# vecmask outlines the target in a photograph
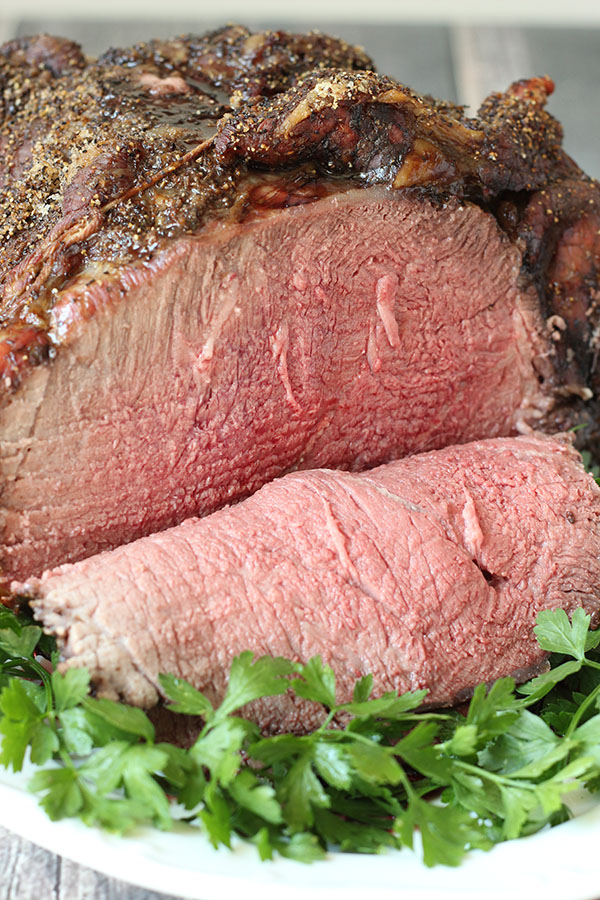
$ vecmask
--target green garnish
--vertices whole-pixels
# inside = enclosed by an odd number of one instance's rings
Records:
[[[424,864],[458,865],[467,851],[528,834],[570,818],[565,799],[574,789],[600,789],[600,632],[589,631],[590,618],[579,608],[570,622],[564,610],[540,612],[535,631],[540,646],[551,652],[552,669],[517,689],[512,678],[502,678],[491,687],[477,686],[465,716],[454,710],[420,711],[425,691],[371,699],[371,676],[357,682],[352,703],[337,704],[334,672],[316,656],[303,666],[280,658],[253,659],[249,651],[233,660],[226,696],[218,708],[184,680],[166,674],[160,680],[174,713],[200,715],[205,724],[190,750],[156,742],[153,724],[142,710],[90,695],[89,674],[83,669],[47,673],[38,654],[53,655],[49,642],[37,626],[0,607],[0,765],[19,771],[27,754],[40,767],[29,784],[52,820],[72,816],[120,833],[149,822],[165,830],[182,817],[203,830],[214,846],[230,845],[234,834],[253,842],[263,860],[277,853],[306,863],[324,857],[328,849],[369,853],[412,845],[416,830],[420,833]],[[288,691],[322,706],[324,723],[310,735],[261,736],[255,724],[235,714],[247,703]]]

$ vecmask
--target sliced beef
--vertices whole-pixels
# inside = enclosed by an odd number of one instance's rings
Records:
[[[600,606],[600,490],[567,440],[535,436],[482,441],[416,456],[360,474],[323,470],[292,473],[271,483],[240,504],[75,564],[62,566],[13,589],[32,596],[34,615],[58,640],[68,666],[87,666],[100,694],[147,707],[157,704],[160,694],[157,674],[167,671],[188,679],[216,701],[223,693],[231,657],[246,649],[305,661],[319,653],[337,672],[340,701],[350,700],[353,680],[372,671],[376,691],[428,689],[428,703],[445,706],[467,696],[476,684],[510,674],[522,679],[543,665],[545,656],[534,639],[533,625],[540,609],[582,607],[595,617]],[[314,709],[280,698],[257,705],[253,710],[263,728],[301,730],[314,725]]]
[[[518,287],[519,254],[481,210],[450,201],[443,209],[404,194],[391,201],[384,188],[374,187],[344,194],[218,231],[179,240],[147,264],[122,270],[110,281],[76,280],[57,300],[52,312],[55,331],[72,335],[49,363],[33,367],[1,411],[4,537],[2,564],[7,573],[20,577],[169,526],[192,514],[208,513],[289,469],[328,466],[364,468],[413,451],[517,430],[547,413],[549,403],[537,379],[547,366],[548,344],[534,291]]]
[[[481,437],[512,434],[532,426],[553,430],[583,419],[594,423],[597,370],[600,191],[561,150],[561,126],[543,110],[552,82],[534,77],[488,99],[476,119],[465,117],[464,109],[427,98],[374,72],[365,53],[330,37],[269,32],[257,35],[233,25],[204,37],[152,42],[86,62],[73,44],[44,36],[6,45],[0,56],[5,102],[0,132],[0,389],[0,580],[6,582],[120,544],[243,497],[286,470],[322,465],[358,469],[402,455]]]

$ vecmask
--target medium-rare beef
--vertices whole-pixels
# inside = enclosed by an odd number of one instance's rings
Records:
[[[350,699],[354,679],[372,671],[376,691],[428,689],[428,703],[444,706],[468,695],[476,684],[510,674],[522,679],[543,665],[545,657],[532,632],[539,610],[582,607],[596,617],[600,604],[600,490],[567,440],[534,435],[481,441],[410,457],[361,474],[326,470],[296,472],[277,479],[237,505],[74,564],[63,565],[14,589],[33,597],[34,615],[57,638],[68,666],[87,666],[100,694],[148,707],[159,700],[158,673],[169,672],[184,677],[217,701],[223,693],[232,656],[246,649],[305,661],[319,653],[336,671],[342,703]],[[314,708],[277,697],[251,710],[265,730],[303,729],[314,725]]]
[[[239,499],[285,471],[320,466],[360,469],[415,451],[537,428],[554,430],[583,417],[592,420],[596,372],[600,191],[561,150],[561,128],[543,108],[553,84],[546,77],[520,82],[485,102],[477,119],[466,118],[463,109],[426,98],[372,71],[366,54],[330,37],[229,28],[201,37],[143,44],[86,62],[76,44],[45,36],[13,42],[0,49],[0,187],[3,199],[0,211],[0,576],[6,582],[111,547]]]

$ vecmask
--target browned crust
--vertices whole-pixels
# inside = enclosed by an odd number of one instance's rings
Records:
[[[214,150],[225,159],[236,157],[269,167],[298,164],[306,159],[317,160],[328,170],[358,172],[369,180],[386,181],[396,188],[430,185],[483,199],[507,190],[535,190],[570,166],[561,149],[562,130],[556,121],[543,108],[554,87],[549,78],[536,78],[513,84],[505,94],[494,95],[481,108],[478,119],[467,119],[462,109],[422,96],[388,78],[369,72],[355,73],[329,70],[312,72],[275,97],[242,107],[219,129]]]
[[[597,387],[598,296],[600,191],[561,150],[562,128],[543,108],[554,84],[546,77],[523,80],[484,101],[477,118],[467,118],[462,108],[424,97],[373,71],[370,58],[359,48],[320,34],[297,35],[279,31],[253,34],[241,26],[230,26],[203,36],[151,42],[86,61],[76,43],[44,36],[11,42],[0,49],[0,80],[4,96],[0,122],[0,185],[5,197],[0,214],[0,375],[6,388],[16,387],[25,369],[51,356],[62,338],[51,327],[51,311],[61,293],[91,267],[101,265],[108,278],[136,260],[149,261],[175,237],[200,232],[207,224],[312,201],[345,186],[384,183],[394,190],[422,191],[441,204],[451,195],[486,206],[524,254],[523,279],[535,282],[556,348],[551,388],[560,402],[555,425],[565,425],[575,405],[585,404]]]

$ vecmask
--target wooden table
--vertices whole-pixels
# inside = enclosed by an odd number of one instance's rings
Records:
[[[548,108],[563,123],[566,148],[587,173],[600,179],[600,105],[597,94],[600,83],[600,30],[575,29],[444,26],[341,24],[324,21],[309,24],[364,46],[374,58],[379,69],[420,91],[476,107],[488,92],[505,88],[511,81],[525,76],[549,73],[558,86]],[[165,900],[166,896],[124,884],[47,852],[0,828],[0,900]],[[81,42],[88,54],[98,53],[110,46],[126,46],[138,40],[195,31],[199,32],[223,23],[205,20],[169,21],[147,24],[136,21],[104,22],[42,19],[4,22],[0,12],[0,40],[43,31],[66,36]],[[277,22],[246,22],[251,27],[279,27]],[[303,23],[285,23],[288,29],[307,30]]]
[[[90,869],[48,852],[0,827],[0,900],[168,900],[167,895],[141,889],[102,875]]]

